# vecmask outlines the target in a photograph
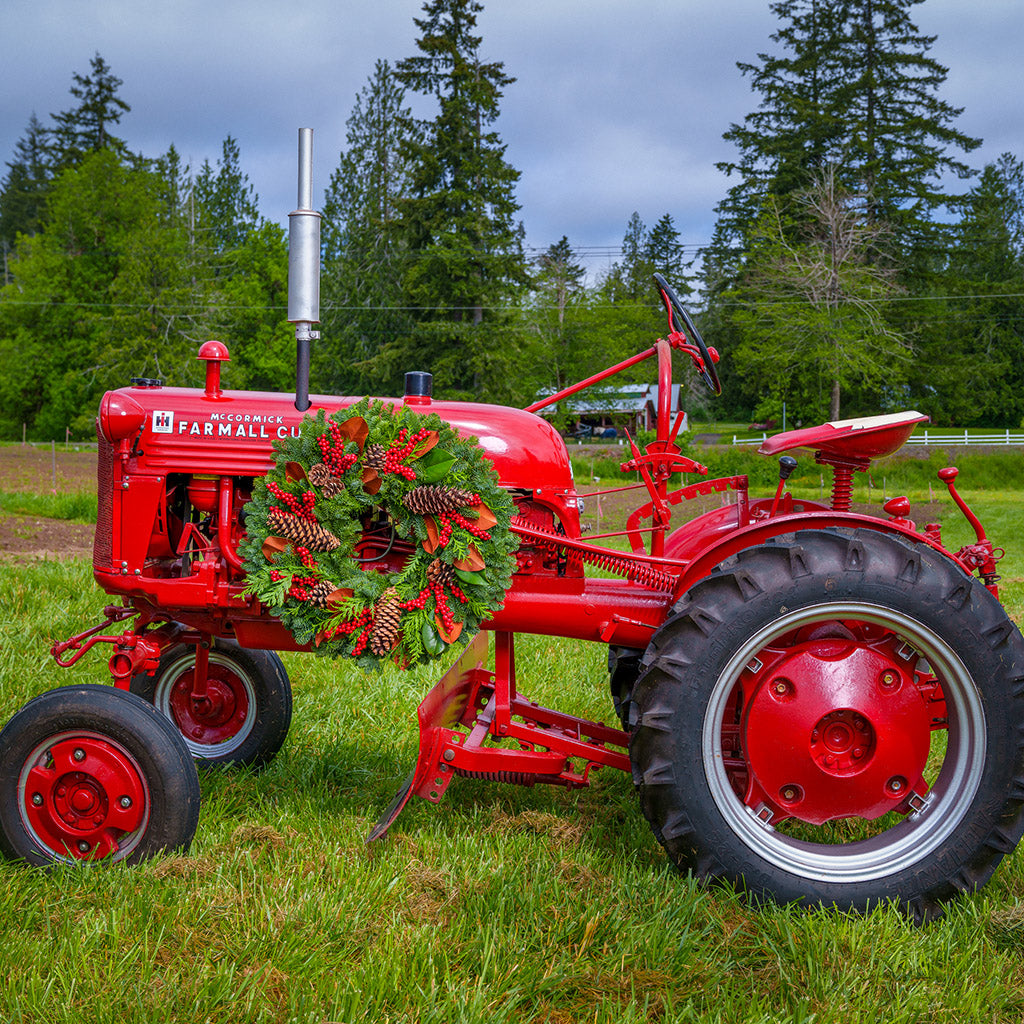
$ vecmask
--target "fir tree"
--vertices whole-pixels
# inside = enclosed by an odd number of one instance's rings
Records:
[[[948,71],[928,54],[936,38],[921,34],[911,19],[911,10],[924,0],[778,0],[770,6],[783,25],[771,38],[781,46],[781,55],[760,53],[759,62],[738,64],[760,98],[759,108],[724,134],[739,150],[736,159],[717,166],[740,179],[719,207],[711,262],[727,272],[733,268],[767,196],[786,197],[804,190],[827,165],[836,169],[844,188],[868,195],[867,216],[898,228],[892,239],[906,244],[925,229],[936,210],[954,199],[941,192],[941,176],[950,172],[964,177],[970,169],[951,153],[957,148],[968,152],[980,143],[953,127],[960,110],[937,96]]]
[[[211,247],[218,252],[227,252],[240,245],[248,233],[259,225],[258,198],[247,176],[241,169],[240,150],[237,141],[229,133],[222,145],[222,153],[215,170],[206,159],[194,181],[193,194],[197,225],[207,233]]]
[[[410,173],[406,143],[412,128],[411,113],[405,103],[405,92],[386,61],[378,61],[373,74],[359,94],[347,123],[346,148],[326,190],[321,231],[324,265],[322,296],[321,354],[313,367],[322,387],[331,392],[352,393],[380,389],[390,391],[400,387],[402,369],[393,357],[391,340],[409,335],[412,321],[406,309],[401,285],[408,270],[407,248],[398,229],[398,205],[409,193]]]
[[[417,19],[419,55],[401,60],[395,75],[404,86],[437,101],[436,117],[422,122],[407,148],[413,166],[410,195],[401,202],[402,234],[412,256],[404,287],[410,304],[419,308],[420,329],[414,343],[417,356],[443,375],[445,385],[469,394],[493,393],[499,382],[511,376],[511,340],[502,330],[501,307],[528,283],[514,191],[519,174],[505,159],[505,147],[494,129],[504,88],[513,83],[501,62],[485,62],[480,57],[481,38],[473,34],[482,5],[475,0],[427,0],[423,18]],[[487,320],[488,330],[475,330]]]
[[[123,81],[114,75],[103,57],[97,52],[90,62],[90,74],[84,76],[74,72],[70,94],[79,101],[75,108],[52,115],[53,125],[51,136],[51,162],[56,171],[76,164],[88,153],[108,149],[124,160],[130,156],[124,140],[112,134],[112,130],[131,108],[118,94]]]
[[[15,145],[14,159],[7,163],[8,173],[0,184],[0,242],[6,254],[12,250],[18,233],[33,234],[39,227],[45,208],[45,199],[50,180],[47,157],[48,145],[48,133],[34,113],[30,119],[24,135]]]

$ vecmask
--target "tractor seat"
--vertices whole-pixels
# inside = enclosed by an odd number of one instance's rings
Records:
[[[907,440],[918,423],[928,422],[929,417],[916,411],[905,411],[899,413],[837,421],[814,427],[782,432],[767,439],[759,446],[758,453],[769,456],[799,448],[805,448],[845,459],[868,459],[886,456],[896,452]]]

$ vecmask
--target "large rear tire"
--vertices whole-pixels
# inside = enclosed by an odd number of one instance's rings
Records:
[[[758,897],[863,910],[881,901],[896,901],[920,921],[936,916],[951,896],[981,887],[1024,832],[1024,641],[996,598],[936,550],[875,531],[804,531],[740,553],[691,590],[653,639],[632,696],[630,750],[644,814],[675,863],[705,880],[724,880]]]
[[[0,732],[0,850],[6,858],[38,865],[98,860],[133,863],[164,851],[187,851],[196,830],[200,805],[200,790],[195,767],[178,733],[141,699],[108,686],[85,685],[48,691],[26,704]]]
[[[131,691],[150,703],[177,728],[199,766],[240,765],[260,769],[271,761],[285,741],[292,715],[292,696],[288,675],[278,655],[269,651],[245,649],[232,641],[217,639],[210,651],[206,701],[198,702],[192,698],[195,647],[185,644],[174,645],[163,654],[154,675],[138,674],[130,682]]]

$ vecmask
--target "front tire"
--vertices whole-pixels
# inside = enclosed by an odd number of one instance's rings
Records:
[[[887,534],[863,531],[807,531],[740,553],[691,590],[654,637],[633,695],[631,755],[644,813],[675,863],[706,880],[724,880],[759,897],[860,909],[893,899],[921,920],[938,915],[943,900],[983,885],[1024,832],[1024,641],[996,598],[935,550]]]
[[[260,769],[273,759],[286,738],[292,715],[292,696],[288,675],[279,657],[274,652],[242,648],[233,641],[216,639],[210,651],[206,702],[197,702],[192,698],[195,647],[187,644],[176,644],[162,654],[155,675],[138,674],[131,679],[130,690],[151,704],[177,728],[193,757],[200,766],[239,765]]]
[[[201,796],[196,769],[178,733],[139,698],[107,686],[88,685],[50,690],[26,704],[0,732],[0,850],[6,858],[36,865],[98,860],[134,863],[158,853],[188,850],[197,826]]]

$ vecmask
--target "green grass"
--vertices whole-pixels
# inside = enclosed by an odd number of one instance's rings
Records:
[[[287,655],[295,696],[295,720],[282,753],[264,773],[205,772],[200,826],[189,856],[161,858],[133,869],[76,868],[42,872],[0,865],[0,943],[8,966],[0,978],[0,1022],[327,1022],[624,1022],[857,1021],[874,1022],[1018,1021],[1024,1013],[1024,852],[1007,858],[983,894],[954,902],[943,921],[919,930],[885,907],[864,917],[772,907],[756,909],[728,891],[706,890],[672,870],[637,808],[628,776],[604,770],[579,793],[456,779],[438,806],[414,799],[383,842],[368,849],[362,841],[416,759],[415,706],[438,672],[363,674],[351,667],[304,655]],[[32,695],[62,684],[106,681],[106,651],[90,653],[71,671],[60,670],[47,654],[49,644],[97,622],[105,598],[92,585],[87,561],[0,567],[0,721]],[[596,719],[611,717],[604,648],[550,638],[518,639],[520,688],[543,703]],[[1007,603],[1019,622],[1024,604],[1021,491],[967,493],[995,540],[1011,549],[1002,565]],[[942,517],[948,545],[972,539],[958,512]]]
[[[22,492],[0,492],[0,513],[43,517],[85,523],[95,523],[97,515],[97,498],[94,492],[77,492],[50,494],[41,494]]]

